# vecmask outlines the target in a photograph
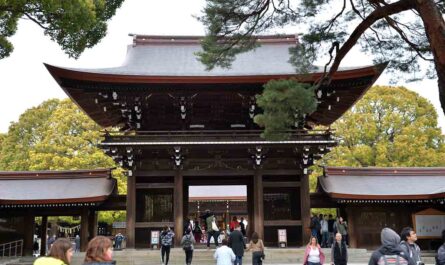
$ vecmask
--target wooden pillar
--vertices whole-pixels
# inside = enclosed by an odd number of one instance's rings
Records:
[[[300,191],[301,201],[300,199],[301,207],[301,211],[302,231],[302,246],[305,246],[309,240],[311,233],[309,226],[310,226],[310,204],[309,183],[309,176],[305,174],[301,175],[301,187]]]
[[[42,216],[42,220],[40,238],[41,238],[40,249],[40,256],[45,256],[47,251],[46,249],[47,243],[47,233],[48,217],[46,216]]]
[[[248,220],[248,225],[247,230],[246,232],[248,237],[251,237],[255,227],[254,222],[255,222],[254,217],[254,188],[253,179],[252,177],[252,181],[249,182],[249,185],[247,185],[247,200]]]
[[[35,230],[35,216],[30,213],[27,213],[24,217],[24,250],[23,248],[24,253],[22,254],[31,256],[33,253],[34,232]]]
[[[97,218],[98,214],[96,211],[92,210],[90,210],[90,212],[88,216],[89,220],[88,221],[88,233],[89,235],[88,240],[90,240],[96,236],[97,236]]]
[[[183,225],[184,225],[183,221],[184,211],[183,213],[184,196],[184,192],[183,177],[180,170],[177,170],[175,174],[174,181],[174,190],[173,194],[174,200],[174,224],[175,242],[175,246],[179,246],[183,235]]]
[[[89,234],[88,236],[89,220],[89,212],[88,208],[83,208],[81,211],[81,217],[80,236],[80,249],[82,252],[86,251],[88,242]]]
[[[253,181],[253,186],[254,208],[253,207],[254,214],[254,231],[257,232],[260,238],[264,239],[264,209],[263,184],[262,175],[260,170],[256,170],[255,173]]]
[[[354,213],[355,211],[349,207],[348,207],[344,210],[346,210],[347,218],[343,217],[345,221],[347,221],[348,226],[347,230],[349,238],[349,247],[353,248],[357,248],[358,247],[357,240],[357,236],[355,224],[356,216]]]
[[[175,174],[175,180],[173,194],[173,217],[175,220],[175,246],[179,246],[181,242],[182,236],[184,232],[184,211],[183,213],[184,207],[184,178],[181,173],[181,170],[177,170]]]
[[[136,178],[133,176],[128,176],[127,181],[127,189],[126,216],[126,247],[129,248],[134,248],[135,246],[135,235],[136,201]]]

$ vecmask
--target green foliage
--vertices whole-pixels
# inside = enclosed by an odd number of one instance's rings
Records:
[[[100,222],[105,222],[109,224],[111,224],[114,222],[119,222],[126,221],[126,212],[124,211],[100,211],[98,214],[98,220],[102,221]]]
[[[284,1],[280,0],[260,1],[238,0],[206,0],[206,6],[203,11],[204,15],[198,18],[207,29],[202,52],[198,54],[209,70],[216,66],[228,67],[237,54],[250,50],[256,47],[252,41],[253,36],[263,34],[280,31],[283,27],[291,25],[298,28],[299,40],[299,46],[290,49],[290,60],[296,67],[297,72],[307,71],[316,60],[325,57],[335,41],[341,43],[340,48],[355,31],[360,34],[358,41],[352,45],[359,44],[363,50],[373,55],[375,63],[391,61],[387,69],[393,72],[393,77],[397,73],[413,73],[413,79],[418,79],[424,76],[433,77],[436,72],[431,69],[433,65],[431,46],[435,43],[430,43],[425,33],[425,20],[419,12],[404,16],[398,14],[418,8],[414,1],[407,0],[382,2],[356,0],[346,1],[316,0]],[[389,15],[372,23],[359,26],[365,19],[370,18],[375,10]],[[402,7],[395,15],[389,14],[390,10],[389,5],[399,1]],[[444,1],[437,1],[433,4],[438,12],[444,13]],[[443,21],[436,21],[438,29]],[[425,59],[429,64],[418,64]],[[230,42],[222,41],[230,37]]]
[[[263,109],[263,114],[259,114],[255,116],[254,121],[262,127],[266,127],[261,137],[271,140],[280,140],[285,139],[289,136],[287,132],[294,125],[296,121],[302,121],[304,115],[309,114],[316,110],[317,106],[317,101],[315,97],[314,88],[307,84],[299,83],[295,80],[291,79],[292,80],[272,80],[265,84],[263,92],[261,95],[257,95],[257,103],[259,107]]]
[[[18,0],[0,0],[0,59],[9,56],[13,49],[13,45],[9,42],[7,38],[12,36],[16,33],[18,19],[22,18],[26,18],[34,22],[44,29],[44,34],[49,36],[52,40],[57,42],[66,53],[71,57],[78,58],[86,48],[90,48],[97,44],[106,34],[107,28],[106,22],[115,14],[116,9],[121,6],[123,0],[72,0],[68,1],[58,0],[34,0],[30,1]]]
[[[87,116],[69,99],[63,100],[52,99],[44,102],[38,106],[30,109],[21,115],[18,122],[11,124],[8,133],[0,138],[0,170],[24,171],[33,170],[68,170],[83,169],[116,168],[112,173],[117,180],[119,194],[126,194],[126,179],[123,169],[118,167],[115,162],[98,148],[97,144],[102,140],[100,127]],[[121,212],[116,214],[125,216]]]
[[[432,104],[426,99],[403,87],[374,86],[349,112],[331,126],[336,130],[336,134],[341,137],[340,145],[332,150],[323,160],[329,166],[349,166],[364,167],[369,166],[392,167],[432,167],[445,165],[445,151],[444,138],[437,124],[437,114]]]

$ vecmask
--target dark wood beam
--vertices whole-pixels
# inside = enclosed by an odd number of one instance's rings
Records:
[[[136,202],[136,180],[135,176],[132,176],[127,178],[127,203],[126,226],[127,239],[126,243],[127,243],[126,247],[129,248],[134,248],[135,246],[135,236]]]
[[[46,216],[42,216],[42,220],[40,238],[41,238],[40,247],[40,256],[46,256],[47,248],[46,250],[47,244],[47,232],[48,220],[48,216],[44,215]]]
[[[179,170],[177,170],[174,179],[174,206],[173,204],[174,210],[174,219],[175,227],[174,225],[175,239],[175,246],[179,246],[183,235],[183,215],[184,217],[183,208],[183,203],[184,203],[183,199],[184,193],[183,189],[184,185],[182,172]]]
[[[254,209],[253,207],[254,213],[254,228],[255,232],[257,232],[259,236],[259,238],[264,238],[264,205],[263,186],[262,173],[260,169],[257,169],[253,177],[253,181]]]
[[[301,186],[301,182],[297,181],[279,182],[272,182],[266,181],[268,182],[263,182],[263,187],[299,187]]]
[[[301,198],[300,200],[301,206],[302,236],[302,243],[303,247],[309,240],[311,231],[309,227],[310,223],[310,204],[309,183],[309,176],[307,175],[302,175],[301,177],[300,194]]]
[[[86,251],[89,238],[88,227],[89,229],[89,211],[87,208],[83,208],[85,209],[82,209],[81,217],[80,236],[80,245],[81,243],[80,249],[82,252]]]

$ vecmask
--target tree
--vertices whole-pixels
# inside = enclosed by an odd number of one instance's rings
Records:
[[[340,119],[333,124],[336,134],[341,137],[340,145],[332,150],[327,156],[325,161],[330,165],[341,166],[367,166],[396,167],[400,166],[411,167],[432,167],[445,165],[445,139],[437,123],[437,114],[432,104],[426,99],[403,87],[395,87],[375,86],[349,111]]]
[[[257,96],[257,100],[258,106],[262,108],[264,112],[262,114],[256,115],[254,121],[263,127],[265,127],[262,137],[273,140],[279,140],[287,137],[289,135],[286,132],[287,128],[293,126],[298,127],[303,124],[304,116],[315,111],[317,107],[317,102],[314,90],[307,84],[303,84],[291,79],[292,80],[272,80],[265,84],[263,93]],[[295,120],[300,121],[300,124],[295,124]]]
[[[445,139],[437,123],[437,114],[432,104],[426,99],[413,92],[401,87],[374,86],[369,91],[359,102],[340,119],[331,126],[336,130],[336,135],[340,137],[340,144],[324,157],[318,164],[333,166],[343,166],[364,167],[368,166],[389,167],[436,167],[445,165]],[[311,186],[315,187],[316,179],[311,179]],[[318,169],[317,174],[322,174]]]
[[[126,194],[126,179],[123,169],[118,167],[114,161],[96,146],[102,139],[101,128],[87,116],[69,99],[61,100],[53,99],[44,102],[38,106],[28,110],[20,116],[19,121],[11,125],[8,132],[4,137],[0,150],[0,170],[26,171],[31,170],[68,170],[83,169],[116,168],[112,173],[117,180],[119,194]],[[101,215],[112,221],[111,216],[121,219],[125,212],[120,211],[115,213],[106,213]]]
[[[44,30],[44,34],[49,36],[52,40],[57,42],[66,53],[71,57],[78,58],[83,51],[87,48],[93,47],[106,35],[107,27],[106,23],[115,13],[116,9],[121,6],[123,0],[73,0],[69,1],[59,0],[34,0],[30,1],[18,0],[0,0],[0,59],[8,57],[13,50],[13,45],[7,38],[13,36],[17,29],[18,19],[23,18],[28,19],[35,23]]]
[[[300,44],[291,50],[291,60],[299,71],[308,71],[316,59],[327,55],[328,49],[332,59],[325,65],[330,67],[318,84],[329,84],[332,76],[337,70],[342,60],[356,44],[360,44],[364,50],[374,55],[375,63],[390,61],[388,69],[400,73],[413,73],[418,75],[421,70],[423,74],[417,78],[437,76],[441,105],[445,112],[445,24],[443,16],[445,12],[445,2],[440,0],[345,0],[333,11],[334,3],[340,2],[331,0],[295,1],[273,0],[250,1],[246,0],[207,0],[203,16],[198,19],[207,27],[207,37],[202,41],[203,52],[199,53],[200,60],[210,69],[216,66],[229,67],[237,54],[253,49],[257,46],[254,35],[277,29],[294,23],[303,31],[300,37]],[[428,68],[423,67],[421,61],[425,61]]]

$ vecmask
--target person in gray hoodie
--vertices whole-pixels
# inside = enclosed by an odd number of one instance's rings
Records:
[[[436,257],[435,256],[436,261],[436,265],[445,265],[445,230],[443,230],[442,233],[442,240],[443,244],[439,247]]]
[[[400,241],[400,236],[396,232],[389,228],[383,228],[381,232],[381,238],[382,246],[373,253],[369,261],[369,265],[417,265],[412,261],[407,254],[403,252],[399,245]]]

